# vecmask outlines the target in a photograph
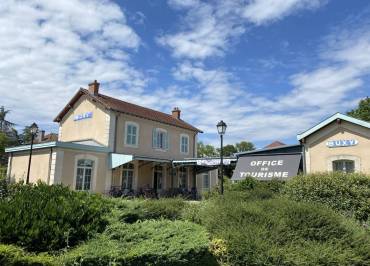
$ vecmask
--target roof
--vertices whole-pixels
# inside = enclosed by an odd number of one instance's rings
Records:
[[[275,141],[270,144],[264,147],[265,148],[272,148],[276,147],[285,146],[286,144],[279,141]]]
[[[88,90],[81,88],[64,108],[57,116],[54,120],[54,122],[60,122],[63,118],[73,106],[80,98],[81,96],[85,95],[94,101],[96,101],[103,105],[105,108],[110,109],[114,111],[124,113],[142,118],[147,119],[166,124],[182,128],[189,130],[198,132],[203,133],[203,132],[195,127],[184,121],[182,119],[178,119],[169,114],[168,114],[148,108],[127,102],[105,95],[99,93],[96,95],[91,94]]]
[[[48,142],[36,144],[33,145],[33,150],[34,150],[57,147],[71,149],[90,151],[97,152],[101,152],[108,153],[109,149],[106,147],[97,146],[81,144],[72,142],[66,142],[54,141],[52,142]],[[5,150],[6,153],[14,152],[18,152],[30,150],[30,145],[22,145],[20,146],[19,146],[7,148]]]
[[[361,126],[366,128],[370,128],[370,123],[359,119],[354,118],[350,116],[339,113],[336,113],[318,124],[303,132],[297,135],[297,139],[300,140],[310,135],[336,120],[338,119],[342,120]]]
[[[256,154],[260,154],[272,151],[273,152],[277,152],[273,154],[287,153],[292,153],[301,152],[300,150],[301,144],[295,144],[291,145],[286,145],[269,148],[265,148],[249,151],[236,153],[235,156],[239,157],[238,158],[245,155],[246,156]]]

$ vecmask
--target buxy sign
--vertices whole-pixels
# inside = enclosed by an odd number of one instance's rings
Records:
[[[339,147],[343,147],[354,146],[358,144],[358,141],[354,139],[350,139],[348,140],[331,140],[326,143],[327,147],[332,148]]]
[[[93,112],[88,112],[81,114],[77,115],[74,117],[74,121],[77,121],[85,119],[92,118],[93,114]]]

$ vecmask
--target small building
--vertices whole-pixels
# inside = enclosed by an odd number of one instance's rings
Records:
[[[263,149],[240,153],[236,154],[238,161],[232,179],[235,181],[243,179],[248,176],[261,180],[270,180],[275,178],[285,180],[290,178],[300,173],[329,172],[334,171],[340,171],[349,173],[354,172],[359,172],[370,174],[370,123],[340,113],[336,113],[323,121],[302,133],[297,135],[300,144],[290,145],[286,145],[280,142],[274,142]]]
[[[202,131],[181,119],[181,112],[179,108],[174,108],[171,115],[120,100],[100,93],[99,88],[99,83],[95,81],[89,85],[88,90],[81,88],[56,117],[54,121],[59,123],[58,139],[53,141],[36,143],[33,147],[33,152],[30,173],[30,183],[40,180],[49,184],[55,184],[62,183],[76,190],[92,191],[102,193],[110,193],[114,191],[136,192],[146,190],[152,190],[157,194],[163,194],[170,189],[176,188],[186,191],[194,190],[198,184],[203,184],[201,188],[217,184],[217,175],[209,174],[206,181],[204,172],[198,174],[196,166],[192,165],[181,164],[181,160],[197,157],[197,137]],[[7,177],[12,181],[26,180],[30,149],[30,145],[24,145],[5,149],[9,156]],[[174,165],[173,161],[179,162]]]

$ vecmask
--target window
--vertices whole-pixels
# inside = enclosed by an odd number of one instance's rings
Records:
[[[139,126],[137,123],[131,122],[126,122],[125,127],[126,128],[125,133],[125,144],[126,146],[137,147],[138,145]]]
[[[160,190],[162,189],[163,175],[163,167],[159,165],[156,165],[154,169],[154,188],[158,189],[156,190]]]
[[[203,190],[209,190],[210,186],[210,180],[209,173],[206,173],[202,174],[202,186]]]
[[[152,137],[153,148],[157,149],[168,150],[169,147],[168,134],[166,130],[158,128],[154,128],[156,129],[153,129],[153,139]]]
[[[87,191],[91,189],[92,174],[93,170],[94,162],[93,160],[83,159],[81,159],[77,161],[76,185],[75,188],[77,190],[82,190]]]
[[[179,170],[179,188],[183,188],[183,189],[187,188],[187,168],[183,167],[180,167]]]
[[[183,153],[188,154],[189,150],[189,136],[184,134],[181,134],[180,137],[180,152]]]
[[[123,165],[122,178],[122,189],[127,189],[131,190],[133,186],[133,179],[134,169],[134,165],[130,163]]]
[[[350,173],[354,172],[354,161],[352,160],[337,160],[332,162],[333,166],[333,171],[340,171],[348,173]]]

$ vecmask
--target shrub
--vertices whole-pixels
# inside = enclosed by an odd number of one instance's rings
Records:
[[[135,200],[131,201],[119,199],[112,199],[115,204],[116,215],[119,216],[118,220],[128,223],[133,223],[139,220],[157,219],[162,218],[173,220],[180,218],[182,210],[187,203],[183,199],[179,198],[164,198],[166,199],[152,200]]]
[[[27,185],[17,184],[11,187],[9,196],[0,200],[0,242],[19,245],[30,251],[45,251],[56,250],[73,245],[104,229],[106,222],[103,216],[108,210],[106,203],[100,196],[86,193],[72,191],[67,187],[60,185],[49,186],[43,183],[39,183],[35,185]]]
[[[18,247],[10,245],[6,245],[0,244],[0,265],[13,266],[49,266],[56,264],[54,257],[44,254],[35,255],[30,253],[25,252],[25,251]]]
[[[362,174],[348,174],[337,172],[333,173],[321,173],[302,176],[298,176],[289,181],[286,186],[284,191],[287,196],[292,199],[301,201],[316,202],[322,203],[336,210],[344,212],[362,221],[369,219],[370,211],[370,177]]]
[[[116,223],[107,228],[106,232],[99,237],[90,241],[66,254],[62,259],[62,263],[66,265],[109,265],[115,263],[119,265],[216,265],[215,261],[208,251],[208,236],[205,230],[198,225],[189,222],[162,220],[157,221],[151,220],[140,222],[132,224]]]
[[[202,203],[198,212],[193,212],[183,219],[191,219],[206,227],[213,239],[218,239],[217,244],[223,244],[215,249],[223,251],[217,253],[220,261],[225,261],[231,265],[370,265],[370,236],[365,230],[353,222],[330,209],[320,204],[297,202],[279,197],[263,200],[245,199],[246,192],[232,194],[227,192],[223,197],[215,197]]]

